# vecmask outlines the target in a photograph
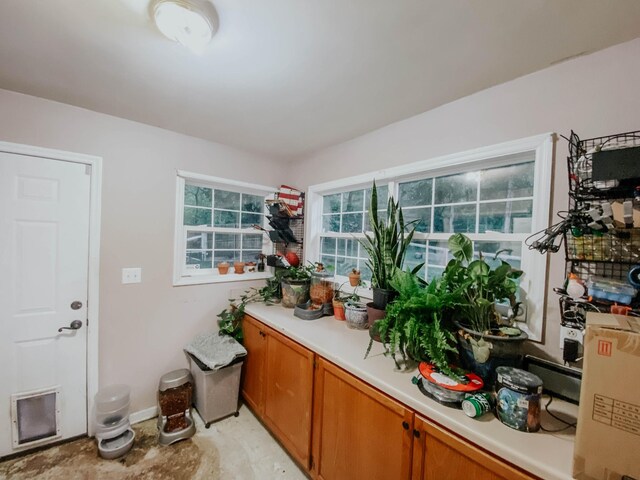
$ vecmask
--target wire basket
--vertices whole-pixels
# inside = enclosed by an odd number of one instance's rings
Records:
[[[576,202],[597,199],[618,199],[633,198],[635,187],[639,184],[637,179],[625,180],[593,180],[593,155],[598,151],[622,149],[640,147],[640,131],[636,131],[582,140],[572,131],[569,141],[568,173],[569,177],[570,195]]]
[[[566,248],[567,260],[572,261],[613,262],[620,262],[632,264],[640,263],[640,228],[632,228],[630,229],[621,229],[602,234],[584,234],[577,237],[568,232],[566,238]]]

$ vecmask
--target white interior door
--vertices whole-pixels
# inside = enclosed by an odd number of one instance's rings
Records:
[[[87,353],[87,298],[90,200],[90,170],[82,164],[0,152],[0,457],[35,446],[87,433],[86,371]],[[79,328],[59,331],[60,327],[69,327],[75,320],[74,326]]]

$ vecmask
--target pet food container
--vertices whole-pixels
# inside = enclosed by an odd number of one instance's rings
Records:
[[[130,403],[130,388],[126,385],[113,385],[101,389],[95,396],[95,404],[96,422],[97,426],[108,427],[116,425],[122,422],[125,418],[128,420],[129,407]]]
[[[193,390],[192,376],[188,369],[179,369],[168,373],[162,376],[159,383],[158,401],[160,414],[158,418],[159,441],[163,446],[194,436],[196,428],[191,415],[191,409]]]
[[[534,374],[517,368],[501,366],[496,369],[497,380],[496,385],[496,417],[504,424],[514,429],[526,432],[537,432],[540,428],[540,399],[543,387],[542,380]]]
[[[334,276],[326,270],[320,270],[311,273],[310,296],[311,301],[314,305],[318,306],[326,304],[331,304],[334,294]]]

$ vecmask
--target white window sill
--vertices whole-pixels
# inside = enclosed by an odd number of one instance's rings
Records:
[[[264,272],[256,272],[250,273],[246,272],[242,274],[237,274],[230,272],[224,275],[215,274],[211,275],[201,275],[185,276],[174,280],[173,286],[181,286],[202,284],[225,283],[245,281],[263,280],[272,277],[273,275],[269,270]]]

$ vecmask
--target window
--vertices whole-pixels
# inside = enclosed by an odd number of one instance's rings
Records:
[[[546,287],[546,261],[526,248],[524,241],[533,232],[546,228],[548,224],[553,136],[548,134],[412,164],[310,187],[307,196],[308,218],[305,247],[308,261],[320,261],[334,268],[339,281],[353,268],[360,268],[364,280],[372,277],[365,265],[367,254],[357,241],[368,229],[368,212],[371,182],[375,179],[378,187],[378,207],[383,214],[389,195],[398,199],[406,221],[416,221],[416,232],[406,254],[404,268],[425,264],[418,274],[427,281],[441,274],[449,260],[447,241],[452,233],[462,232],[473,241],[476,256],[482,254],[490,263],[497,252],[501,251],[500,257],[526,273],[520,280],[520,298],[525,305],[524,328],[533,340],[540,340],[542,335],[544,294]]]
[[[257,260],[259,254],[270,251],[271,247],[265,235],[253,227],[265,227],[265,198],[276,189],[185,172],[179,172],[177,181],[176,248],[174,271],[174,285],[241,280],[269,276],[264,273],[256,273],[234,274],[232,268],[227,275],[218,275],[217,264],[224,261],[231,263],[238,261],[248,262]]]

